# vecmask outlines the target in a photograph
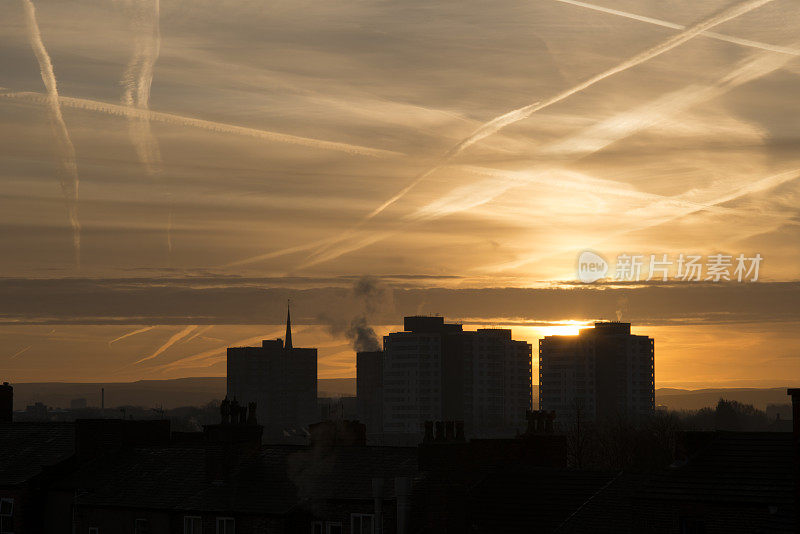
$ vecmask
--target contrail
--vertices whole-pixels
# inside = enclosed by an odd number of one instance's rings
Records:
[[[182,344],[187,343],[200,336],[214,327],[214,325],[208,325],[198,329],[192,334],[179,342]]]
[[[320,240],[297,246],[283,249],[240,260],[226,264],[220,267],[233,267],[253,263],[264,260],[304,251],[311,250],[329,243],[330,239],[322,239]]]
[[[669,51],[692,39],[696,36],[718,25],[733,19],[773,1],[774,0],[748,0],[727,8],[707,19],[695,24],[663,42],[640,53],[544,101],[539,101],[503,114],[483,124],[470,135],[451,148],[434,166],[416,177],[406,186],[371,212],[349,230],[329,242],[317,252],[322,252],[331,246],[351,236],[353,232],[402,198],[417,185],[448,163],[466,149],[479,141],[496,133],[508,126],[528,118],[534,113],[563,101],[575,94],[585,90],[608,78],[637,66]]]
[[[9,358],[10,359],[15,359],[19,356],[23,354],[33,347],[33,345],[30,345],[18,351]]]
[[[718,79],[715,83],[707,85],[693,85],[667,94],[653,101],[600,122],[575,135],[549,144],[539,149],[538,154],[547,156],[577,154],[585,155],[596,152],[625,137],[661,122],[665,116],[672,115],[719,97],[736,88],[784,68],[790,62],[795,60],[793,56],[759,53],[739,63],[736,68]]]
[[[115,343],[122,340],[135,335],[149,331],[155,328],[155,326],[146,326],[148,327],[141,328],[127,333],[112,340],[108,342],[108,347]]]
[[[240,339],[234,342],[225,344],[216,348],[208,350],[167,363],[163,364],[152,369],[154,371],[168,371],[174,368],[189,367],[188,363],[199,362],[205,360],[226,352],[227,348],[233,346],[244,346],[277,336],[282,334],[285,330],[282,329],[264,334],[247,338]],[[216,359],[207,365],[212,365],[220,360]],[[303,331],[298,328],[298,332]]]
[[[190,335],[193,331],[197,329],[199,325],[191,325],[186,327],[169,338],[166,342],[150,355],[143,358],[133,363],[133,366],[143,362],[157,357],[182,339]]]
[[[72,231],[76,266],[80,268],[81,227],[79,222],[77,205],[79,182],[75,150],[62,115],[56,80],[51,60],[42,40],[41,34],[36,17],[35,7],[31,0],[22,0],[25,12],[29,41],[38,62],[40,69],[41,77],[48,95],[42,97],[43,103],[47,105],[58,149],[61,167],[60,172],[60,182]]]
[[[405,155],[398,152],[345,143],[328,141],[233,125],[162,112],[147,110],[87,99],[59,96],[58,101],[63,106],[127,118],[136,118],[169,124],[200,129],[213,132],[239,135],[268,141],[346,153],[354,155],[378,158],[395,157]],[[39,104],[49,104],[48,95],[32,92],[0,92],[0,97],[31,102]]]
[[[639,15],[615,9],[603,7],[588,3],[575,0],[554,0],[556,1],[626,18],[677,30],[684,30],[687,26],[653,18]],[[702,36],[738,45],[774,52],[792,55],[796,56],[800,56],[800,51],[796,48],[790,48],[731,36],[714,32],[706,31],[701,33]]]

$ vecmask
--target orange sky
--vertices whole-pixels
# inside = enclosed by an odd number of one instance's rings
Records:
[[[15,380],[78,380],[220,374],[219,347],[269,334],[288,296],[297,300],[308,343],[321,347],[320,376],[353,376],[353,355],[346,340],[329,336],[325,324],[367,313],[371,324],[399,324],[404,314],[427,313],[512,325],[518,336],[533,342],[557,321],[623,317],[656,339],[658,384],[781,384],[798,370],[800,316],[790,301],[800,277],[800,120],[800,39],[800,8],[794,0],[627,0],[581,3],[563,1],[361,2],[194,0],[97,2],[92,0],[33,0],[0,5],[0,253],[0,374]],[[545,289],[573,290],[578,255],[591,249],[611,262],[620,255],[763,256],[759,281],[714,291],[681,285],[550,294]],[[394,295],[395,308],[343,296],[361,275],[375,276]],[[149,329],[108,346],[110,340],[143,327]]]

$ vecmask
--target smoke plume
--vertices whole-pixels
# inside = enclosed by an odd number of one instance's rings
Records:
[[[391,288],[377,278],[369,276],[363,276],[354,282],[350,296],[356,300],[359,312],[349,320],[342,318],[335,319],[324,315],[317,317],[323,324],[327,324],[329,333],[335,337],[345,337],[352,343],[352,347],[356,352],[381,350],[381,344],[370,322],[382,313],[390,312],[394,307],[393,294]]]

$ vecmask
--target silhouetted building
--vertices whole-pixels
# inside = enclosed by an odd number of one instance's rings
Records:
[[[70,458],[74,454],[75,440],[74,424],[69,423],[23,422],[0,422],[0,532],[20,534],[47,532],[68,532],[68,516],[59,517],[58,521],[64,526],[61,530],[45,529],[45,522],[49,511],[48,506],[47,492],[52,481],[52,467]]]
[[[295,348],[292,343],[290,314],[287,309],[286,339],[264,340],[261,347],[239,347],[227,349],[227,397],[231,402],[235,401],[243,405],[255,402],[259,416],[259,422],[264,426],[267,440],[273,442],[286,441],[305,442],[308,425],[318,420],[319,412],[317,402],[317,348]]]
[[[87,408],[87,398],[75,398],[70,401],[70,410],[81,410]]]
[[[636,417],[653,413],[655,405],[654,370],[654,340],[646,336],[630,335],[630,323],[610,322],[596,322],[594,328],[581,329],[577,336],[547,336],[539,341],[539,407],[543,410],[555,411],[557,421],[564,423],[575,421],[577,417],[591,422],[617,416]]]
[[[464,422],[467,435],[473,436],[511,435],[525,428],[525,415],[531,404],[531,347],[527,342],[511,340],[511,330],[495,329],[463,330],[461,325],[445,323],[442,317],[415,317],[405,317],[404,331],[392,333],[384,337],[384,350],[379,352],[362,352],[357,355],[357,387],[361,419],[367,426],[368,435],[379,433],[388,441],[397,436],[412,443],[419,441],[424,420],[456,420]]]
[[[357,411],[359,420],[365,424],[367,435],[373,440],[379,440],[383,430],[382,422],[383,404],[383,365],[384,355],[382,351],[366,351],[357,353],[357,359],[356,363],[357,371],[356,389],[357,393]]]
[[[0,386],[0,423],[11,422],[13,418],[13,387],[7,382],[3,382]]]

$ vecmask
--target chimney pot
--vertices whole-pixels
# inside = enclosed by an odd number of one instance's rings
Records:
[[[445,441],[450,442],[454,440],[455,432],[455,425],[454,421],[447,421],[445,424]]]

